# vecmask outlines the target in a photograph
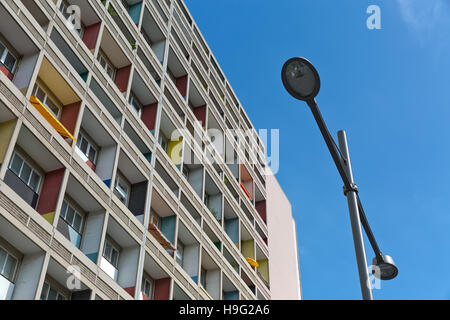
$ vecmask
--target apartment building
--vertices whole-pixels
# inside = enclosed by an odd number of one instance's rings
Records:
[[[274,176],[266,174],[265,147],[183,2],[178,0],[4,0],[0,5],[0,299],[84,300],[121,299],[155,300],[208,299],[238,300],[301,299],[295,222],[292,217],[291,207]]]

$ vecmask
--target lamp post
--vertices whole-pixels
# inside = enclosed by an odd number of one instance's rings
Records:
[[[354,182],[346,136],[345,131],[338,131],[339,147],[337,146],[326,125],[323,119],[315,99],[320,90],[320,78],[318,73],[314,66],[305,58],[296,57],[288,60],[284,65],[282,69],[282,81],[284,86],[291,96],[299,100],[306,102],[311,110],[335,164],[344,184],[344,193],[347,197],[358,269],[362,294],[364,300],[371,300],[373,299],[367,264],[361,225],[364,229],[375,254],[372,264],[374,266],[372,270],[374,276],[382,280],[389,280],[395,278],[398,273],[398,269],[390,256],[384,255],[381,252],[369,225],[360,199],[358,193],[358,188]]]

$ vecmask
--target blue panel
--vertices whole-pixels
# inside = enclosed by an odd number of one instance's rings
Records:
[[[81,235],[74,230],[71,226],[67,225],[69,233],[69,239],[73,245],[74,244],[77,248],[80,248],[81,240]]]
[[[144,157],[146,158],[148,162],[151,162],[151,153],[150,152],[148,153],[144,153]]]
[[[229,292],[224,292],[224,300],[239,300],[239,292],[237,291],[233,291]]]
[[[106,185],[106,186],[110,187],[111,181],[111,179],[108,179],[103,181]]]
[[[239,241],[239,223],[238,218],[233,218],[235,219],[231,219],[225,220],[225,230],[228,236],[229,236],[233,243],[238,243]]]
[[[81,73],[80,75],[82,79],[86,82],[87,80],[88,72],[84,72],[86,73]]]
[[[131,18],[135,24],[138,24],[139,21],[142,4],[142,2],[129,6],[129,14]]]
[[[176,217],[174,214],[173,216],[163,217],[161,220],[161,232],[173,245],[175,238],[175,227]]]
[[[198,283],[198,276],[191,276],[192,280],[196,283]]]
[[[97,262],[98,256],[98,252],[94,253],[86,254],[86,256],[96,264]]]

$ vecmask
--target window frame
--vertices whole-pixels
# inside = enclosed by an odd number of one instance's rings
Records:
[[[42,184],[43,176],[35,167],[35,166],[30,164],[30,162],[26,160],[24,156],[23,156],[15,150],[14,150],[10,160],[10,162],[8,166],[8,169],[12,172],[32,190],[37,194],[40,194],[40,189]],[[21,167],[20,168],[19,173],[16,173],[12,167],[13,161],[15,156],[19,157],[22,161]],[[22,171],[25,164],[32,169],[31,170],[28,180],[29,181],[25,181],[21,176]],[[39,178],[39,180],[34,190],[30,185],[31,179],[33,175],[34,172]]]
[[[0,44],[4,47],[4,51],[3,52],[0,56],[0,62],[10,73],[14,74],[15,71],[19,60],[17,56],[12,52],[11,51],[2,39],[0,39]],[[11,70],[5,65],[6,57],[7,59],[8,54],[14,58],[14,65]]]
[[[82,131],[80,131],[79,136],[77,140],[76,146],[87,158],[89,160],[95,165],[97,164],[99,150],[98,146],[94,143],[93,143],[91,138],[90,138]],[[87,144],[86,154],[81,148],[82,140],[86,141],[88,145]],[[90,160],[89,153],[92,148],[95,152],[94,160]]]
[[[46,108],[49,111],[55,116],[58,120],[62,112],[62,108],[58,102],[55,102],[55,99],[51,97],[50,90],[49,90],[45,87],[36,81],[32,93],[32,95],[39,99],[39,100]],[[58,109],[58,113],[56,115],[54,114],[52,109],[48,106],[47,102],[48,100]],[[39,88],[44,94],[45,95],[44,100],[45,101],[41,101],[37,96],[37,92]]]
[[[6,255],[5,260],[3,266],[0,266],[0,275],[12,283],[14,283],[14,282],[17,272],[19,264],[19,260],[18,257],[13,254],[7,249],[4,246],[0,245],[0,249],[4,251],[5,251]],[[15,264],[14,269],[11,276],[9,277],[8,277],[4,274],[4,270],[6,266],[7,261],[9,257],[10,257],[15,260]]]
[[[41,291],[41,293],[40,300],[45,301],[51,301],[47,299],[50,292],[50,289],[53,289],[56,293],[56,297],[55,301],[60,300],[69,300],[68,297],[54,286],[52,286],[50,282],[46,281],[45,280]],[[45,298],[44,300],[42,296],[44,293],[44,289],[46,285],[47,286],[46,295],[45,293]],[[61,297],[64,299],[59,299],[57,298]]]
[[[103,50],[100,49],[99,51],[97,60],[99,63],[104,72],[107,74],[110,79],[114,81],[115,80],[116,74],[117,69],[115,67],[103,51]],[[110,75],[107,69],[107,67],[112,71],[112,75]],[[105,65],[106,66],[103,66],[101,60],[103,60]]]
[[[159,230],[161,226],[161,218],[155,211],[151,210],[150,213],[150,223],[151,223],[157,227]],[[156,220],[156,224],[152,221],[155,220]]]
[[[130,92],[130,95],[128,103],[133,110],[133,111],[137,113],[137,114],[140,119],[142,113],[143,105],[136,96],[133,92]],[[137,110],[134,103],[137,103],[138,107],[138,109]]]
[[[85,214],[76,208],[73,204],[73,202],[66,198],[63,199],[63,204],[61,208],[59,216],[75,231],[80,235],[84,234],[83,233],[85,218]],[[73,221],[72,223],[68,221],[67,217],[67,213],[69,209],[69,206],[74,212]],[[76,215],[78,215],[81,219],[80,226],[80,230],[76,230],[74,224]],[[66,204],[66,209],[63,217],[63,213],[62,211],[64,203]]]
[[[121,202],[128,206],[131,192],[131,183],[118,171],[116,175],[116,177],[114,187],[114,192]],[[119,182],[121,182],[125,184],[128,190],[126,190],[126,196],[125,200],[127,200],[124,202],[117,196],[116,191],[123,196],[122,192],[116,188],[119,186]]]
[[[106,237],[103,250],[102,257],[106,259],[114,268],[118,269],[119,260],[120,256],[120,249],[118,249],[118,246],[113,243],[114,242],[107,238]],[[117,252],[117,262],[115,265],[112,260],[112,256],[113,250]],[[106,250],[107,245],[109,245],[111,248],[111,255],[108,257],[105,252]]]
[[[145,274],[143,276],[141,287],[141,292],[148,298],[152,300],[154,296],[155,286],[155,280],[149,276]],[[148,294],[145,291],[145,284],[148,283],[150,287],[150,290]]]

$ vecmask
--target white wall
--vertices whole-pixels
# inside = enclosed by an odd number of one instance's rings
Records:
[[[96,169],[96,173],[103,181],[111,179],[114,163],[115,158],[116,146],[109,146],[105,147],[102,147],[99,153]]]
[[[101,240],[103,226],[105,215],[104,210],[99,212],[92,212],[88,214],[85,226],[86,225],[82,238],[81,250],[86,254],[99,253],[100,244]]]
[[[136,285],[137,271],[138,267],[139,249],[141,249],[138,246],[122,249],[120,253],[118,266],[119,272],[117,281],[121,287],[125,288],[132,287]]]
[[[30,81],[39,55],[36,53],[37,54],[22,57],[20,61],[19,66],[13,80],[14,83],[17,87],[20,90],[29,86]]]
[[[12,297],[13,300],[31,300],[35,299],[36,290],[39,282],[40,276],[44,263],[45,253],[36,253],[38,254],[25,255],[19,266],[19,270],[16,281],[14,291]]]
[[[183,265],[183,269],[191,276],[197,276],[198,278],[199,266],[199,248],[198,244],[192,244],[194,245],[189,245],[185,246],[184,250]]]
[[[267,192],[267,219],[269,243],[269,271],[271,298],[274,300],[294,300],[301,299],[301,292],[299,266],[296,225],[295,221],[292,216],[292,210],[291,205],[276,179],[273,175],[269,175],[266,180]]]

